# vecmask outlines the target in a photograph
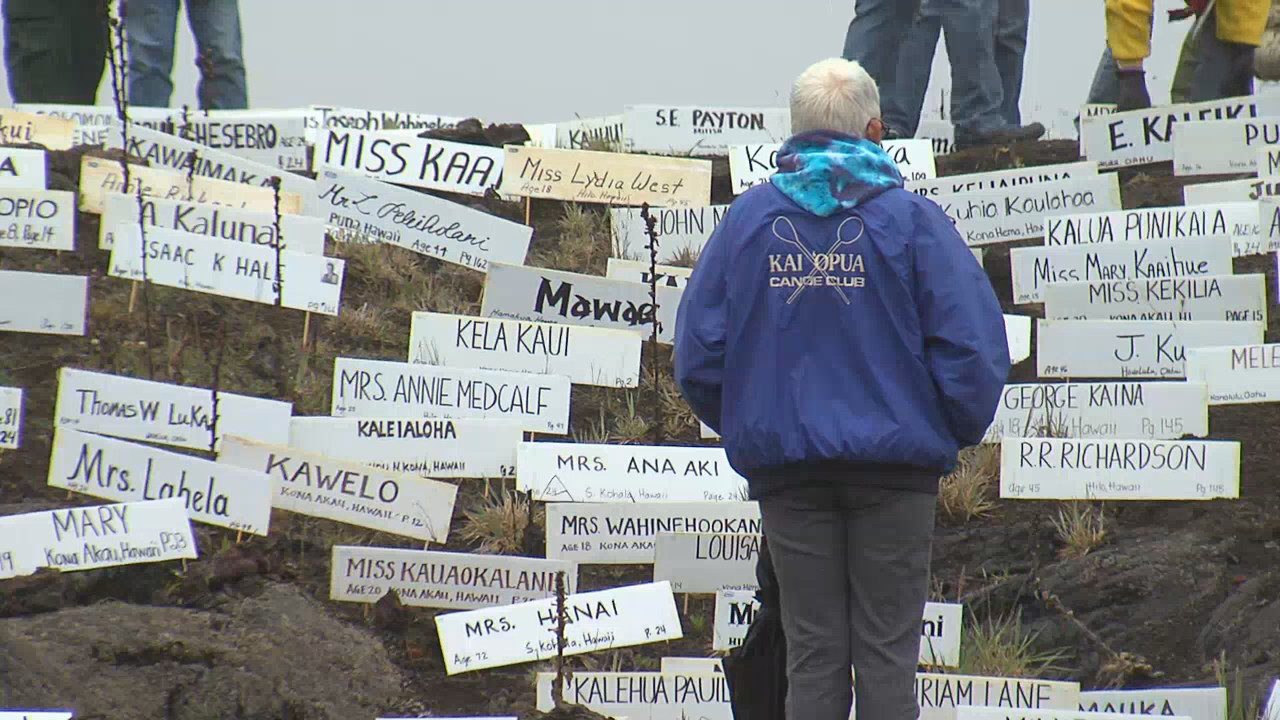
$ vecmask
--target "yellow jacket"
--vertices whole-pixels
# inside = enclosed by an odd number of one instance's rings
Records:
[[[1105,0],[1107,41],[1114,57],[1119,62],[1143,60],[1150,55],[1150,34],[1153,10],[1153,0]],[[1216,0],[1214,12],[1217,16],[1217,37],[1222,40],[1256,47],[1260,44],[1270,5],[1270,0]]]

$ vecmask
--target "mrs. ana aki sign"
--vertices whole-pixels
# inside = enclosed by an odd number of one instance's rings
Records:
[[[1017,499],[1184,500],[1202,500],[1239,497],[1240,442],[1210,441],[1047,438],[1021,438],[1005,437],[1001,447],[1000,497]]]
[[[714,447],[642,446],[607,444],[523,442],[517,450],[517,483],[520,490],[533,490],[535,500],[578,502],[720,502],[745,500],[747,481],[730,467],[723,448]]]
[[[505,148],[507,166],[499,192],[504,195],[617,205],[641,205],[645,203],[657,207],[698,207],[710,205],[711,161],[603,152],[538,148],[509,145]]]

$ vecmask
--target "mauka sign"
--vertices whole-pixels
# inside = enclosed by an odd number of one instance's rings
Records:
[[[1045,215],[1117,210],[1121,208],[1119,188],[1115,173],[1100,175],[1079,177],[1039,184],[1016,186],[999,190],[941,196],[938,203],[955,224],[957,230],[969,246],[984,245],[1043,236],[1046,232]]]
[[[515,476],[516,446],[524,439],[519,421],[503,419],[475,419],[342,418],[323,416],[294,416],[290,424],[289,445],[302,451],[327,455],[336,459],[356,462],[395,472],[435,478],[495,478]]]
[[[1174,160],[1173,140],[1176,126],[1189,121],[1248,119],[1266,115],[1279,114],[1257,106],[1263,96],[1244,96],[1197,103],[1168,105],[1092,117],[1082,117],[1080,128],[1080,145],[1083,156],[1098,163],[1099,168],[1106,169]]]
[[[278,243],[282,249],[316,255],[324,255],[325,227],[321,218],[289,214],[277,217],[272,213],[254,211],[233,207],[154,198],[140,198],[111,192],[106,195],[100,226],[99,248],[109,250],[114,247],[116,227],[139,224],[222,240],[274,248]]]
[[[1025,167],[998,171],[966,174],[905,181],[904,188],[935,200],[938,196],[1000,190],[1021,185],[1031,185],[1097,175],[1097,164],[1090,161],[1071,163]]]
[[[318,206],[333,238],[339,242],[384,243],[483,272],[491,260],[523,265],[532,235],[532,228],[448,200],[346,172],[323,169],[317,175]]]
[[[1207,441],[1034,438],[1004,438],[1001,449],[1000,497],[1017,499],[1182,500],[1202,500],[1239,497],[1240,442]]]
[[[517,484],[520,489],[533,491],[535,500],[579,502],[661,502],[740,501],[746,499],[746,480],[729,466],[723,447],[642,446],[605,444],[522,442],[517,451]]]
[[[1186,350],[1191,348],[1258,343],[1262,342],[1264,326],[1258,321],[1207,321],[1185,322],[1157,320],[1038,320],[1037,351],[1038,374],[1042,377],[1131,378],[1183,378]]]
[[[1003,437],[1048,435],[1057,432],[1073,438],[1129,438],[1176,439],[1188,435],[1202,437],[1208,434],[1208,393],[1204,382],[1084,382],[1008,384],[1003,390],[994,418],[983,439],[983,443],[999,443]]]
[[[71,192],[0,187],[0,247],[52,250],[74,250],[74,225],[76,209],[76,195]],[[0,178],[4,173],[3,166],[0,166]]]
[[[67,275],[10,270],[0,270],[0,332],[24,332],[63,335],[84,335],[88,308],[88,276]],[[38,298],[40,302],[32,302],[32,298]]]
[[[1064,213],[1045,218],[1044,244],[1048,246],[1061,245],[1083,245],[1101,243],[1136,242],[1227,235],[1233,241],[1233,257],[1260,254],[1276,249],[1264,234],[1259,236],[1259,205],[1250,201],[1214,205],[1157,207],[1106,212]]]
[[[331,129],[319,135],[316,146],[314,164],[318,174],[327,169],[337,169],[392,183],[472,195],[484,195],[489,188],[496,188],[503,176],[504,152],[500,148],[409,136],[402,133],[394,135]]]
[[[623,115],[625,136],[624,149],[630,152],[646,152],[670,155],[725,155],[731,146],[755,143],[782,143],[791,133],[790,112],[785,108],[761,108],[686,106],[636,105],[625,107]]]
[[[729,209],[729,205],[712,205],[698,208],[650,208],[649,213],[655,220],[655,232],[659,235],[658,262],[669,263],[682,259],[688,261],[697,257],[715,229]],[[645,223],[638,208],[611,208],[609,212],[613,239],[613,255],[618,258],[641,261],[649,256],[648,246],[649,242]]]
[[[268,534],[273,486],[270,478],[263,473],[226,466],[208,460],[65,428],[56,428],[48,473],[48,485],[116,501],[129,501],[180,498],[192,520],[263,536]]]
[[[1223,687],[1206,687],[1202,688],[1154,688],[1135,690],[1108,690],[1080,692],[1080,711],[1091,713],[1119,713],[1141,716],[1183,716],[1196,720],[1227,720],[1228,691]]]

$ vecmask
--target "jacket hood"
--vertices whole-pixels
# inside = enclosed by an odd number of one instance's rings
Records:
[[[903,180],[893,161],[879,145],[869,140],[829,130],[817,130],[795,134],[781,146],[777,159],[778,170],[771,178],[771,182],[783,193],[806,210],[821,217],[827,217],[855,207],[889,189],[903,187]]]

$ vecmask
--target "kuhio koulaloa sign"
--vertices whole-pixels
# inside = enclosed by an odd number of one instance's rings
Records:
[[[1045,215],[1119,210],[1121,205],[1118,183],[1114,173],[1076,177],[1047,183],[1016,186],[998,190],[987,190],[939,197],[939,205],[956,224],[956,228],[969,246],[990,244],[1043,236],[1046,232]]]

